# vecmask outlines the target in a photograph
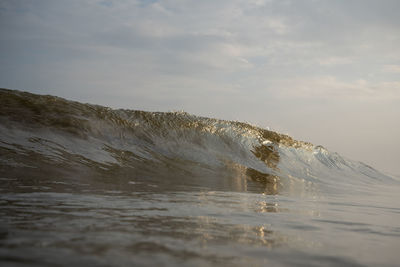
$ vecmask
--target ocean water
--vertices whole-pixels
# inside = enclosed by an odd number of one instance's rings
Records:
[[[51,96],[42,96],[16,91],[0,89],[0,266],[7,266],[295,266],[400,266],[400,182],[360,162],[347,159],[322,147],[295,140],[290,137],[244,123],[198,117],[182,112],[161,113],[126,110],[115,110],[100,106],[74,102]]]

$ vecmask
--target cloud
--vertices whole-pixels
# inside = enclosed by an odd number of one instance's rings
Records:
[[[319,60],[319,64],[323,66],[341,65],[344,65],[353,63],[353,60],[349,58],[345,57],[328,57],[326,58],[322,58]]]
[[[350,99],[355,100],[366,100],[374,102],[384,99],[400,99],[400,82],[386,82],[372,83],[362,79],[351,81],[343,81],[333,76],[317,76],[319,77],[296,78],[283,81],[278,81],[277,83],[280,88],[284,88],[280,92],[283,96],[310,99],[330,99],[335,101],[340,100],[346,100]]]
[[[383,71],[389,73],[400,73],[400,65],[396,65],[391,64],[387,65],[384,65],[383,67]]]

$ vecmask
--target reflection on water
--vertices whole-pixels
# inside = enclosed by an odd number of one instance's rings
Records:
[[[180,261],[198,261],[208,263],[233,263],[240,256],[246,257],[246,250],[252,247],[269,248],[281,246],[287,243],[288,238],[281,233],[273,231],[270,225],[252,211],[258,209],[260,195],[252,195],[216,192],[182,193],[167,194],[134,194],[127,196],[86,195],[62,193],[38,193],[2,194],[0,202],[2,219],[1,260],[13,262],[17,258],[30,264],[43,263],[39,260],[41,255],[48,254],[44,260],[52,260],[54,250],[64,253],[73,254],[77,257],[86,256],[93,260],[100,260],[110,264],[108,254],[119,254],[133,263],[154,263],[149,257],[161,260],[168,256],[171,266]],[[249,215],[255,218],[249,220]],[[5,258],[5,254],[12,256]]]
[[[1,191],[0,203],[1,215],[1,223],[0,260],[7,262],[25,262],[31,265],[41,265],[45,263],[61,263],[54,253],[60,257],[73,255],[87,264],[128,264],[151,265],[159,263],[174,265],[184,262],[191,264],[241,264],[246,259],[255,263],[264,258],[263,253],[274,248],[289,247],[299,241],[295,234],[285,233],[265,213],[289,212],[282,199],[277,196],[267,194],[262,185],[268,188],[268,183],[256,180],[242,167],[237,169],[224,166],[219,173],[219,177],[199,177],[199,174],[211,174],[200,166],[187,166],[191,170],[195,169],[196,177],[183,175],[186,171],[172,168],[176,173],[164,174],[169,180],[163,181],[163,169],[153,169],[160,176],[142,177],[131,170],[114,166],[92,169],[89,161],[84,170],[81,165],[75,176],[68,170],[74,170],[74,165],[61,169],[49,167],[40,169],[25,167],[8,168],[2,173],[7,176],[0,179]],[[67,265],[76,263],[69,256],[67,261],[60,261]],[[176,163],[163,158],[167,166]],[[260,254],[253,259],[252,253]],[[209,190],[219,188],[225,191]]]
[[[284,208],[279,207],[279,205],[277,202],[273,202],[262,201],[258,202],[258,209],[254,211],[263,213],[270,212],[274,212],[272,213],[287,211],[285,212],[289,211],[284,209]]]
[[[159,190],[162,184],[152,187],[142,181],[132,182],[132,178],[126,179],[122,177],[115,178],[114,189],[106,181],[85,179],[92,184],[77,183],[74,179],[70,181],[56,179],[42,180],[1,177],[0,182],[1,187],[0,204],[0,261],[4,263],[23,263],[39,266],[46,264],[77,265],[175,265],[184,263],[190,265],[241,265],[248,264],[263,265],[267,264],[280,265],[304,264],[351,265],[393,262],[399,244],[400,230],[398,223],[400,209],[393,207],[384,208],[384,203],[373,205],[365,203],[354,208],[355,200],[348,201],[343,197],[327,201],[313,197],[305,198],[244,192],[212,191],[193,186],[180,191]],[[380,253],[379,257],[370,252],[372,248]],[[356,242],[363,242],[363,246],[356,246]]]

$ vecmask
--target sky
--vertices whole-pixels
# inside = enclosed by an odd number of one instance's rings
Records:
[[[341,0],[278,0],[164,0],[67,0],[0,0],[0,87],[60,96],[68,99],[120,108],[154,111],[172,111],[183,110],[192,114],[223,119],[244,121],[290,135],[295,138],[323,146],[348,158],[364,162],[384,172],[400,175],[400,1]]]

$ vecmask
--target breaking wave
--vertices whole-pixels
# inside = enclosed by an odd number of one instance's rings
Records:
[[[24,92],[1,89],[0,130],[1,172],[8,177],[26,177],[26,183],[38,183],[44,179],[57,181],[61,184],[66,180],[84,183],[86,179],[120,189],[122,188],[121,178],[137,185],[136,190],[147,190],[151,187],[155,190],[178,190],[188,186],[218,190],[250,191],[274,194],[289,192],[301,193],[325,186],[332,188],[341,187],[347,183],[366,185],[384,180],[388,182],[391,178],[364,164],[346,159],[321,147],[295,140],[291,137],[245,123],[200,117],[183,112],[150,112],[109,108],[97,105],[79,103],[52,96],[43,96]]]

